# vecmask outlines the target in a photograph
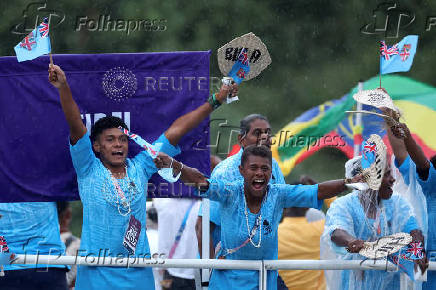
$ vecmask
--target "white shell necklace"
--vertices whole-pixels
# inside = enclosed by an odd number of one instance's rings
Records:
[[[267,192],[263,199],[262,200],[260,210],[260,214],[256,219],[255,223],[253,227],[250,232],[249,222],[246,199],[244,193],[244,210],[248,235],[248,238],[250,242],[254,247],[259,248],[261,247],[262,237],[262,215],[261,211],[263,202],[266,198],[268,193],[268,190]],[[259,228],[259,239],[257,244],[253,242],[252,238],[254,237],[256,233],[258,228]]]

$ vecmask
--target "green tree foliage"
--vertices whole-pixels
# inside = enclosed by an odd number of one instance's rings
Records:
[[[332,1],[320,0],[230,1],[224,0],[220,1],[94,0],[55,1],[48,0],[47,7],[65,13],[65,21],[51,32],[53,52],[58,54],[89,53],[114,53],[173,51],[212,50],[211,76],[221,77],[216,60],[216,49],[235,37],[252,31],[262,39],[269,49],[272,59],[272,65],[257,78],[241,86],[239,95],[241,100],[237,103],[219,110],[212,115],[214,119],[228,119],[227,124],[237,126],[243,116],[255,112],[269,116],[273,131],[277,131],[304,111],[325,101],[341,97],[361,80],[365,80],[377,74],[379,65],[378,54],[378,41],[384,36],[363,34],[360,30],[366,24],[372,23],[375,19],[373,12],[382,1]],[[414,22],[406,27],[400,26],[399,38],[387,38],[387,42],[392,44],[409,34],[420,34],[417,54],[411,71],[403,74],[436,86],[432,65],[436,48],[436,25],[426,32],[427,17],[436,17],[436,5],[434,1],[417,0],[412,1],[396,1],[398,7],[416,16]],[[345,157],[331,149],[324,149],[297,167],[287,180],[293,181],[302,173],[309,173],[319,180],[342,177]],[[39,1],[21,0],[10,1],[0,0],[0,36],[1,40],[0,55],[14,55],[13,47],[25,36],[11,33],[11,27],[23,21],[23,11],[30,3]],[[102,15],[110,15],[110,19],[135,20],[156,20],[166,28],[155,31],[133,31],[128,34],[120,28],[116,31],[93,31],[77,27],[81,18],[98,19]],[[227,149],[229,129],[220,128],[217,121],[213,121],[211,131],[212,143],[216,140],[218,129],[222,131],[219,147]],[[386,17],[377,12],[376,17]],[[396,29],[391,22],[389,29]],[[29,15],[36,12],[34,7]],[[218,149],[213,146],[213,154]]]

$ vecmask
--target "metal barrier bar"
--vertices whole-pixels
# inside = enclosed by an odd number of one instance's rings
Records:
[[[396,270],[396,266],[389,262],[380,260],[375,261],[373,260],[367,260],[362,262],[361,260],[264,260],[265,269],[270,270],[340,270],[387,270],[392,271]],[[436,270],[436,262],[430,262],[428,270],[432,271]]]
[[[111,266],[112,267],[147,267],[170,268],[194,268],[253,270],[259,271],[259,290],[267,290],[267,274],[269,270],[371,270],[383,270],[394,271],[397,269],[395,265],[386,261],[379,260],[375,261],[371,260],[362,261],[356,260],[258,260],[229,260],[207,259],[169,259],[133,257],[95,257],[43,255],[17,255],[13,264],[63,265]],[[428,271],[436,271],[436,262],[430,262]]]
[[[256,270],[258,271],[263,268],[262,261],[242,260],[228,260],[206,259],[156,259],[138,258],[132,257],[128,258],[114,257],[92,257],[45,255],[17,255],[16,260],[14,260],[13,264],[64,265],[76,265],[99,266],[122,267],[147,267],[170,268],[201,268],[224,269]]]

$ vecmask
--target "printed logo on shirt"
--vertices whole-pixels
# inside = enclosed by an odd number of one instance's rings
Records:
[[[272,233],[272,229],[270,223],[269,224],[268,220],[264,220],[263,224],[264,232],[265,235],[270,235]]]

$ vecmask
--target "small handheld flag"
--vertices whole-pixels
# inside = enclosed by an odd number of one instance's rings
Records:
[[[418,35],[409,35],[404,38],[398,43],[392,46],[389,46],[383,41],[380,42],[380,74],[386,74],[396,72],[400,72],[409,71],[412,64],[413,60],[416,50],[418,39]]]
[[[126,129],[122,127],[119,127],[120,130],[131,139],[147,151],[148,154],[154,159],[156,158],[163,144],[161,143],[151,144],[144,140],[143,138],[136,134],[132,133]]]
[[[411,280],[415,282],[414,260],[419,260],[424,258],[424,249],[421,242],[411,242],[399,252],[388,256],[388,261],[392,262],[395,265],[401,270],[408,275]]]
[[[17,44],[14,48],[18,61],[19,62],[30,60],[34,59],[42,55],[47,54],[51,52],[51,47],[49,33],[49,27],[48,18],[44,18],[42,23],[26,36],[21,42]]]
[[[248,74],[250,70],[250,67],[246,48],[242,48],[237,60],[231,69],[228,75],[230,77],[232,77],[235,82],[239,85],[245,78],[246,74]]]

